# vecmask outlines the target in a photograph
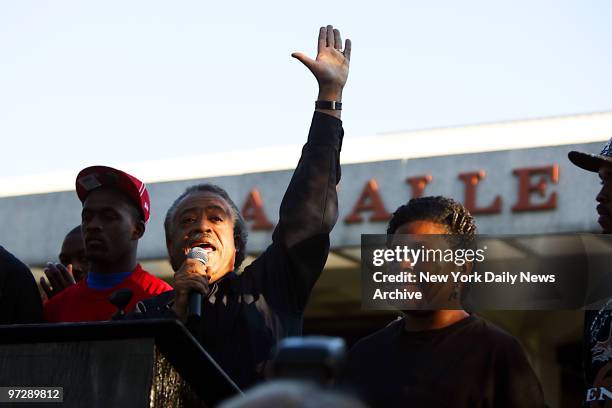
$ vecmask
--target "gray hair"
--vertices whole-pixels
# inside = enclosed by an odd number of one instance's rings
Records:
[[[236,252],[234,270],[237,271],[244,260],[246,256],[246,247],[248,235],[248,230],[244,219],[240,211],[224,189],[214,184],[206,183],[189,186],[173,203],[167,211],[164,223],[165,234],[168,241],[172,221],[179,203],[187,196],[193,193],[200,192],[211,192],[223,198],[229,205],[232,211],[234,220],[234,241]]]

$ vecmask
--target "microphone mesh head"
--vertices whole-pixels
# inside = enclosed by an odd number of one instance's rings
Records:
[[[187,255],[188,258],[192,259],[196,259],[206,265],[208,261],[208,256],[206,251],[202,248],[198,247],[195,247],[191,249]]]

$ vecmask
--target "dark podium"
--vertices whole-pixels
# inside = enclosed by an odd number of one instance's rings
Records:
[[[63,387],[63,404],[48,402],[36,403],[48,407],[57,406],[94,408],[104,407],[211,407],[229,397],[240,393],[239,389],[181,323],[175,320],[158,319],[152,320],[0,326],[0,387]],[[31,403],[15,403],[15,406],[32,406]]]

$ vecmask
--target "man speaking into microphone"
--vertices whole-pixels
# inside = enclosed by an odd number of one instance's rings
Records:
[[[240,387],[249,386],[258,380],[276,342],[282,337],[301,334],[303,315],[310,293],[326,262],[329,250],[329,234],[337,219],[337,201],[336,186],[340,178],[339,154],[343,135],[342,123],[340,119],[342,92],[348,76],[351,47],[350,40],[346,40],[343,48],[339,31],[330,26],[320,28],[318,40],[318,53],[315,61],[300,53],[291,54],[313,73],[320,87],[307,143],[281,203],[279,221],[273,233],[273,242],[259,257],[240,274],[236,274],[246,255],[247,228],[238,208],[225,190],[216,185],[206,184],[192,186],[176,199],[167,212],[165,223],[166,242],[171,264],[175,272],[174,291],[140,303],[134,318],[177,317],[185,322],[203,346]]]

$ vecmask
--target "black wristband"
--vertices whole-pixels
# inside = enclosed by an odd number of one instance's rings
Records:
[[[319,100],[315,102],[315,108],[317,109],[338,110],[342,110],[342,104],[341,102],[333,101],[319,101]]]

